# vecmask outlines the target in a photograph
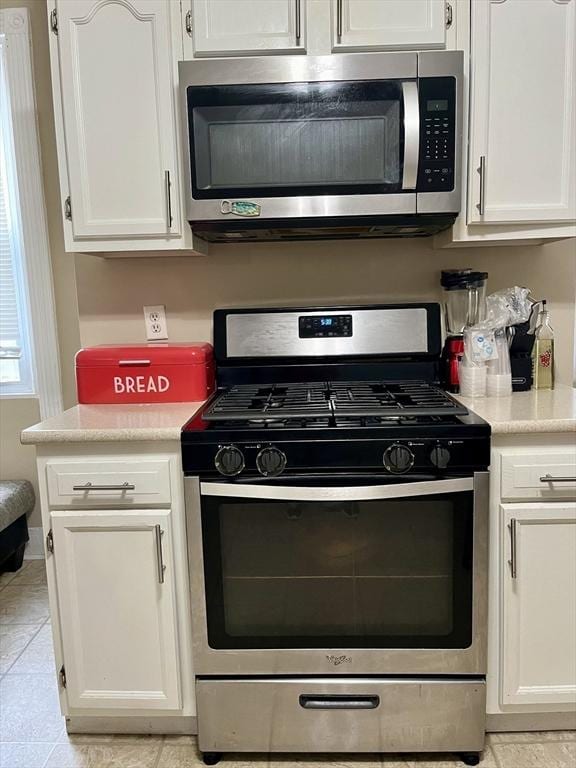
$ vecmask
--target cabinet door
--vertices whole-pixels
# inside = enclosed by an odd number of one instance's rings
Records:
[[[179,662],[170,511],[102,511],[93,512],[55,511],[51,515],[62,640],[67,682],[68,703],[71,709],[145,709],[176,710],[180,708]]]
[[[358,0],[332,0],[333,36],[333,49],[376,50],[415,48],[419,49],[444,48],[446,39],[446,0]]]
[[[575,176],[573,172],[575,160],[575,94],[574,52],[576,24],[574,0],[475,0],[472,4],[472,60],[468,218],[469,222],[507,223],[570,222],[576,218]]]
[[[502,705],[576,704],[576,569],[576,503],[558,503],[542,504],[506,504],[501,506],[502,576],[503,621],[501,699]]]
[[[176,161],[176,125],[173,98],[174,86],[170,4],[164,0],[57,0],[58,44],[65,140],[71,201],[71,220],[75,239],[177,236],[180,230],[179,198]]]
[[[193,38],[194,55],[199,57],[208,56],[237,55],[255,53],[305,52],[304,37],[305,0],[223,0],[187,0],[191,7],[189,28]]]

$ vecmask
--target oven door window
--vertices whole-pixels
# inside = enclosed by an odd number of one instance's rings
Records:
[[[284,501],[203,496],[202,517],[208,635],[209,645],[216,649],[319,648],[469,648],[472,637],[472,582],[473,492],[460,492],[421,497],[353,502]]]
[[[192,185],[194,199],[198,199],[345,194],[378,194],[400,191],[403,166],[403,103],[401,81],[368,81],[349,83],[299,83],[272,85],[189,87],[187,91]]]

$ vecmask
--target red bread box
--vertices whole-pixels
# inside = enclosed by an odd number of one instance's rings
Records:
[[[215,383],[213,349],[209,343],[184,343],[106,345],[82,349],[75,356],[78,400],[80,404],[162,403],[198,401],[204,400],[214,391]]]

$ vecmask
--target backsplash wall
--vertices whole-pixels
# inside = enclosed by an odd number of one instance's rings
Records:
[[[576,240],[564,241],[543,246],[489,247],[434,251],[432,239],[422,240],[331,241],[304,244],[283,243],[212,246],[208,257],[158,257],[108,260],[88,255],[76,256],[76,270],[81,342],[84,347],[95,344],[144,341],[143,304],[166,304],[170,340],[211,340],[212,312],[216,307],[358,302],[362,303],[410,300],[440,300],[439,273],[442,268],[471,267],[489,272],[488,292],[515,284],[527,285],[536,297],[549,299],[553,326],[557,335],[557,379],[568,384],[572,383],[574,367],[574,307],[576,287]]]

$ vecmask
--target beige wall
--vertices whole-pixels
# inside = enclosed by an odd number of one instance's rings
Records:
[[[110,260],[84,255],[78,257],[76,268],[82,345],[144,340],[142,304],[165,304],[171,340],[208,340],[211,336],[211,313],[216,306],[276,305],[313,302],[382,301],[406,299],[440,299],[439,273],[442,268],[469,266],[488,271],[490,291],[516,284],[530,286],[535,297],[549,299],[552,320],[557,336],[557,373],[559,382],[571,383],[573,374],[574,308],[576,285],[576,240],[536,246],[434,250],[432,240],[383,240],[367,242],[327,242],[303,244],[221,245],[207,257],[168,257]]]
[[[38,498],[38,488],[34,446],[21,446],[19,437],[22,429],[39,420],[39,411],[37,398],[0,399],[0,480],[9,479],[13,480],[26,479],[33,483],[36,494],[37,503],[34,510],[28,521],[29,526],[41,526],[41,519]]]

